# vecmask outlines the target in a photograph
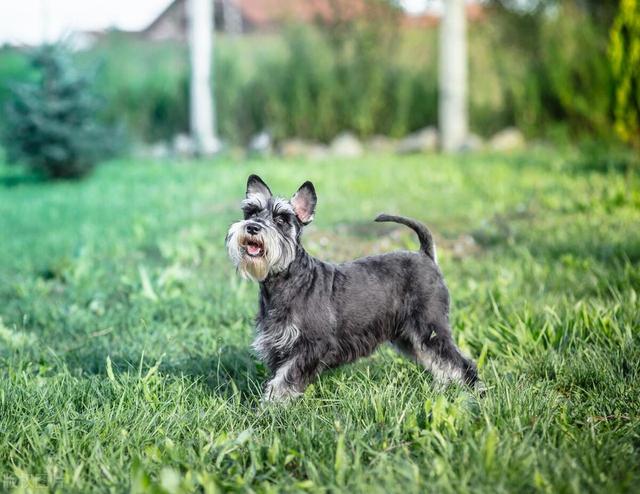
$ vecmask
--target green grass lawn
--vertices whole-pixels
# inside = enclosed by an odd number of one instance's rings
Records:
[[[577,166],[572,157],[541,150],[518,155],[376,157],[334,162],[272,161],[159,164],[122,162],[106,165],[82,183],[38,183],[0,168],[0,490],[44,488],[63,492],[114,491],[185,492],[189,491],[338,492],[631,492],[640,486],[640,177],[636,172],[592,171]],[[423,220],[435,233],[441,265],[451,292],[454,335],[461,348],[475,358],[489,390],[482,399],[457,386],[436,390],[429,375],[387,347],[355,364],[325,374],[292,405],[263,407],[258,403],[267,371],[250,351],[258,287],[237,277],[226,255],[223,235],[236,218],[248,173],[259,173],[275,191],[288,196],[307,178],[315,183],[319,198],[316,220],[303,237],[308,250],[323,259],[340,260],[400,248],[417,249],[417,240],[407,228],[372,223],[377,212],[401,213]]]

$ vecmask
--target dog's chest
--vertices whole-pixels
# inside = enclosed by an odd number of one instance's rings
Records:
[[[260,318],[256,327],[256,337],[252,345],[255,351],[263,358],[267,358],[274,353],[285,354],[290,351],[300,336],[300,330],[299,325],[295,323],[292,317],[280,317],[268,311],[264,317]]]

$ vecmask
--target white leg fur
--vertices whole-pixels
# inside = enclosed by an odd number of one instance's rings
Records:
[[[274,377],[267,384],[262,402],[280,402],[287,401],[303,394],[290,386],[286,381],[286,375],[293,363],[293,361],[289,361],[278,369]]]

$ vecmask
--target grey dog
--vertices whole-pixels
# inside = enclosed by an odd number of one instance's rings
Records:
[[[479,384],[476,366],[458,350],[453,340],[449,324],[449,294],[437,263],[431,232],[423,225],[409,218],[380,214],[375,221],[400,223],[414,230],[420,241],[420,252],[401,251],[363,258],[340,264],[332,264],[318,260],[307,253],[301,243],[302,228],[313,220],[317,199],[313,183],[306,181],[289,201],[273,196],[268,186],[255,174],[248,178],[245,198],[242,202],[243,220],[232,224],[226,238],[229,256],[242,276],[260,282],[260,299],[254,348],[274,374],[265,389],[264,400],[284,400],[301,395],[306,387],[321,371],[341,365],[371,354],[382,342],[389,341],[401,352],[430,371],[438,382],[456,381],[473,386]]]

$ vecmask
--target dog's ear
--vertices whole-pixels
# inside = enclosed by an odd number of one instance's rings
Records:
[[[308,224],[313,220],[317,199],[316,193],[313,184],[309,181],[308,181],[301,185],[290,201],[297,217],[304,225]]]
[[[248,177],[246,191],[246,199],[256,195],[264,197],[265,201],[269,199],[272,195],[271,191],[264,181],[258,176],[253,174]]]

